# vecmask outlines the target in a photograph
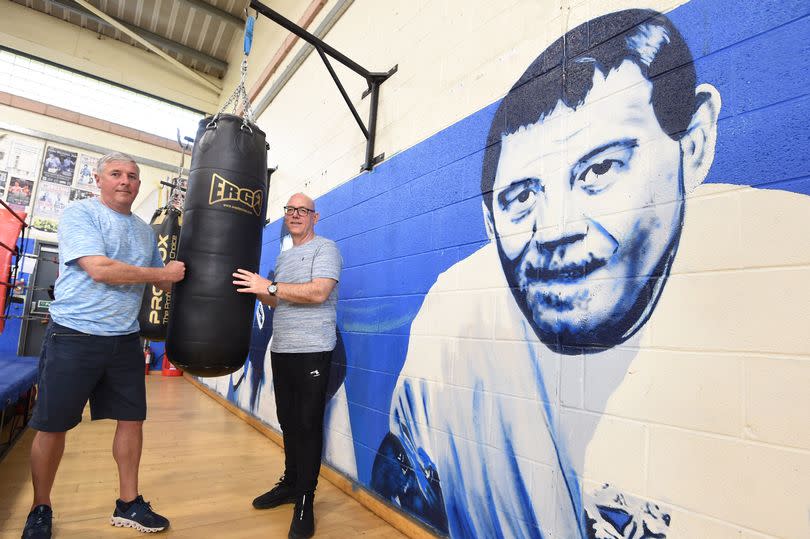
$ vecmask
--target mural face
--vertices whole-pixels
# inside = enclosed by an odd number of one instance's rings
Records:
[[[651,106],[651,85],[634,62],[626,61],[606,75],[596,70],[592,88],[576,111],[560,103],[548,116],[503,137],[494,186],[491,220],[506,275],[521,306],[529,315],[537,334],[544,342],[566,346],[612,345],[625,340],[637,326],[639,316],[654,299],[647,292],[664,279],[676,247],[682,221],[682,170],[680,142],[665,136]]]
[[[518,303],[531,322],[539,338],[554,351],[578,354],[581,347],[613,347],[633,335],[648,318],[662,290],[677,247],[683,216],[683,191],[702,182],[711,163],[720,103],[716,90],[707,84],[697,86],[691,53],[675,27],[665,17],[650,11],[630,10],[599,17],[572,30],[540,54],[501,103],[491,125],[481,184],[490,235],[495,235],[503,266]]]

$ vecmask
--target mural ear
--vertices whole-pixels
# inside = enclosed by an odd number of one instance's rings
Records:
[[[488,237],[491,242],[495,242],[495,233],[494,224],[491,211],[488,208],[485,202],[482,200],[481,204],[482,208],[483,217],[486,230]]]
[[[696,108],[687,131],[680,141],[683,163],[684,185],[685,192],[689,193],[704,181],[710,169],[714,157],[717,135],[717,123],[721,106],[721,98],[717,89],[710,84],[701,84],[696,89]]]

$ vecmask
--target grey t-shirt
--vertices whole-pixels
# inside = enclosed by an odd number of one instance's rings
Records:
[[[328,351],[333,350],[336,344],[336,310],[338,291],[337,284],[325,302],[318,304],[308,304],[294,303],[279,299],[273,318],[273,335],[271,347],[272,352],[301,353]],[[335,242],[316,235],[312,240],[302,245],[293,247],[281,253],[277,258],[275,270],[275,281],[285,283],[305,283],[317,278],[330,278],[338,281],[342,266],[342,259]]]

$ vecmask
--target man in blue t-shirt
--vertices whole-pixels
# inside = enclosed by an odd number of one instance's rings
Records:
[[[143,439],[142,425],[146,415],[145,383],[137,317],[146,282],[167,290],[184,277],[185,265],[173,260],[164,267],[151,226],[130,212],[140,186],[139,167],[131,157],[120,153],[113,153],[99,159],[96,176],[101,196],[72,203],[61,217],[59,229],[59,276],[55,284],[55,299],[50,309],[52,320],[46,331],[40,358],[38,396],[30,426],[37,430],[31,449],[31,464],[34,499],[22,538],[50,538],[52,514],[50,493],[65,446],[66,432],[80,423],[85,405],[90,401],[92,419],[114,419],[118,421],[113,443],[113,455],[118,467],[120,492],[110,523],[115,526],[135,528],[143,532],[158,532],[169,526],[169,520],[154,512],[138,492],[138,471]]]

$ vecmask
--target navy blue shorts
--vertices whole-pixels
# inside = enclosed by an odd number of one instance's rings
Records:
[[[81,422],[83,410],[89,398],[92,420],[109,419],[133,421],[143,421],[146,416],[146,407],[144,359],[137,333],[119,336],[98,336],[86,334],[51,322],[46,331],[39,363],[39,376],[37,401],[29,425],[35,429],[48,432],[64,432],[73,428]]]

